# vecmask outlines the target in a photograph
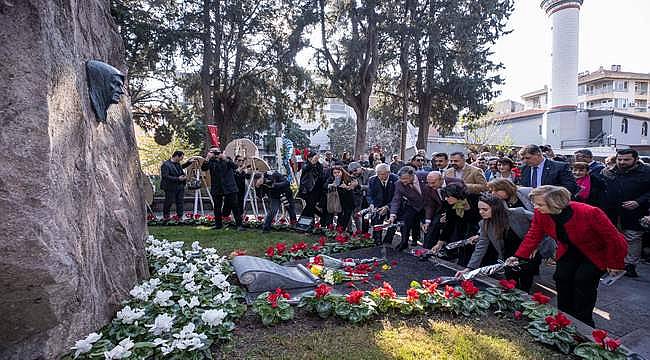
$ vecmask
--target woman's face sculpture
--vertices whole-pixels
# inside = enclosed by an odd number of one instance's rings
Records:
[[[125,94],[124,89],[124,84],[125,76],[117,69],[106,63],[94,60],[91,60],[86,63],[86,69],[89,91],[92,107],[100,122],[105,122],[107,118],[107,111],[110,104],[115,104],[119,103],[121,96]]]

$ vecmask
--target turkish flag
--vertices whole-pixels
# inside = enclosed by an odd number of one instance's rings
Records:
[[[209,131],[211,143],[213,147],[220,147],[220,143],[218,133],[218,127],[215,125],[207,125],[208,133]]]

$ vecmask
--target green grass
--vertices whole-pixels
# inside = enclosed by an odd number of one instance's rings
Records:
[[[247,255],[259,256],[263,256],[266,249],[270,246],[280,242],[284,242],[290,245],[301,241],[314,242],[317,238],[312,235],[307,235],[294,232],[282,232],[274,231],[264,234],[260,230],[254,229],[248,229],[245,231],[239,231],[233,228],[226,228],[219,230],[214,230],[206,226],[152,226],[148,228],[150,234],[159,239],[166,239],[172,241],[183,241],[189,244],[196,240],[204,247],[211,247],[216,248],[219,254],[227,255],[234,250],[247,250]]]
[[[520,324],[508,324],[506,320],[501,320],[494,317],[472,321],[458,318],[453,320],[429,318],[421,315],[407,319],[386,319],[359,326],[332,320],[323,321],[303,318],[271,328],[248,328],[241,330],[232,342],[222,347],[216,354],[218,359],[334,359],[338,360],[369,359],[385,360],[392,359],[450,359],[467,360],[484,359],[488,360],[551,359],[566,359],[567,357],[554,352],[538,344],[529,342],[532,338],[524,334]]]

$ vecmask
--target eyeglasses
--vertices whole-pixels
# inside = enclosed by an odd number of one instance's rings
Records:
[[[424,161],[424,159],[415,159],[415,161],[420,162]]]

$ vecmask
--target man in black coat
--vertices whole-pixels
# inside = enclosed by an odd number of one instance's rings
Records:
[[[195,161],[191,160],[181,165],[180,163],[183,159],[184,155],[183,151],[175,151],[170,159],[163,162],[161,166],[161,181],[160,186],[165,194],[165,198],[163,208],[163,218],[168,219],[172,203],[175,203],[176,209],[176,213],[179,218],[183,218],[184,206],[184,191],[187,178],[183,170],[185,168]]]
[[[235,163],[217,148],[212,148],[206,156],[206,160],[200,168],[204,171],[210,171],[211,179],[211,195],[213,199],[215,222],[215,229],[221,229],[223,226],[223,214],[229,214],[232,209],[236,224],[239,230],[245,230],[242,226],[242,216],[241,209],[238,203],[239,193],[234,173],[237,168]]]
[[[319,161],[319,157],[318,153],[312,151],[307,156],[307,160],[303,166],[300,177],[299,196],[301,198],[305,201],[305,206],[302,212],[302,216],[313,218],[315,214],[321,217],[324,215],[322,211],[317,208],[317,204],[322,200],[323,194],[322,185],[325,177],[323,166]]]
[[[253,183],[258,191],[258,195],[262,196],[266,195],[270,200],[270,210],[266,215],[264,223],[262,228],[263,232],[268,232],[271,228],[272,222],[282,205],[283,197],[286,199],[290,220],[290,224],[296,224],[296,215],[293,194],[287,177],[276,171],[270,171],[266,173],[256,173],[253,177]]]
[[[642,217],[647,215],[648,207],[650,203],[650,167],[639,161],[637,151],[633,149],[624,149],[617,151],[616,166],[610,169],[605,168],[601,173],[606,187],[604,198],[604,210],[614,224],[619,224],[628,245],[628,253],[625,259],[626,267],[626,276],[637,277],[636,268],[642,254],[642,245],[643,229],[639,222]]]
[[[539,146],[535,145],[528,145],[522,149],[522,159],[526,165],[522,169],[521,186],[535,188],[542,185],[552,185],[565,187],[572,194],[576,194],[579,189],[573,176],[568,163],[564,162],[555,161],[544,157]]]
[[[404,166],[398,173],[399,180],[395,184],[395,189],[393,198],[390,207],[390,215],[389,220],[392,224],[396,219],[401,221],[405,224],[401,228],[401,233],[402,239],[396,250],[401,251],[408,248],[408,240],[415,226],[419,227],[418,215],[424,208],[424,200],[422,191],[414,168],[410,166]]]
[[[390,205],[395,191],[395,184],[399,179],[396,174],[391,173],[391,169],[389,165],[385,164],[379,164],[375,169],[376,175],[370,177],[368,181],[367,200],[368,204],[374,206],[375,212],[371,217],[371,226],[382,224],[389,214]],[[387,243],[391,243],[396,230],[395,228],[391,228],[387,233],[384,239]],[[381,236],[382,232],[373,232],[373,238],[376,244],[380,244],[382,240]]]

